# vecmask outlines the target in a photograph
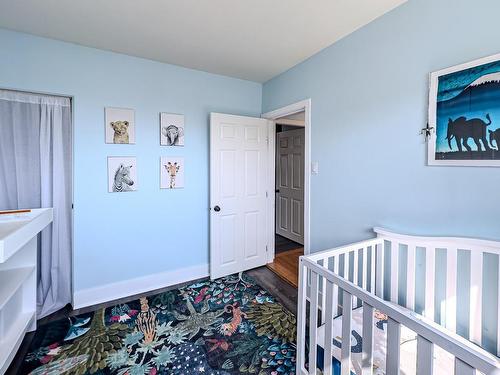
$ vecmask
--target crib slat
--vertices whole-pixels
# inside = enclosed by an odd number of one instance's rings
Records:
[[[455,358],[455,375],[476,375],[476,370],[472,367],[458,358]]]
[[[407,269],[407,284],[406,303],[406,307],[411,310],[414,310],[415,306],[415,271],[416,247],[412,244],[408,244]]]
[[[375,295],[375,280],[376,260],[376,249],[377,245],[372,245],[371,248],[371,256],[370,263],[371,271],[370,292]]]
[[[393,240],[391,243],[391,302],[398,304],[398,293],[399,295],[398,289],[399,283],[398,285],[399,273],[398,275],[399,267],[399,243]]]
[[[339,302],[338,293],[339,289],[337,285],[333,285],[333,312],[336,317],[339,313],[339,307],[338,300]],[[339,276],[339,268],[340,256],[335,256],[334,259],[334,273]]]
[[[321,281],[319,289],[321,292],[321,319],[322,325],[325,321],[326,311],[325,307],[326,305],[326,284],[325,286],[326,281],[324,277],[320,277],[320,281]],[[328,267],[328,258],[326,258],[322,260],[323,266]]]
[[[363,310],[362,343],[362,375],[373,375],[373,347],[374,343],[373,332],[373,326],[374,308],[370,305],[364,302],[363,306]]]
[[[433,375],[433,344],[422,336],[418,335],[417,338],[417,375]]]
[[[434,321],[435,319],[434,303],[435,293],[435,247],[427,247],[426,250],[425,260],[426,264],[425,271],[425,305],[424,316]]]
[[[368,256],[369,248],[367,247],[362,250],[362,273],[361,271],[362,282],[361,287],[362,285],[363,290],[368,290]]]
[[[297,352],[296,354],[297,358],[296,362],[298,368],[297,373],[305,373],[305,342],[306,338],[305,334],[306,318],[306,301],[307,279],[307,269],[301,258],[299,264],[299,287],[298,298],[297,335]]]
[[[309,374],[316,375],[317,345],[317,335],[316,333],[318,325],[318,295],[319,287],[318,289],[319,279],[318,274],[312,271],[311,272],[311,281],[309,325],[310,333],[309,360]],[[326,280],[323,277],[323,286]],[[324,304],[322,310],[325,310],[325,305]]]
[[[377,258],[376,263],[376,294],[379,298],[384,299],[384,241],[379,245],[377,246],[376,257]]]
[[[446,283],[446,317],[445,324],[446,328],[453,332],[456,332],[457,291],[457,248],[451,247],[447,249]]]
[[[349,280],[349,270],[350,256],[350,252],[346,252],[345,254],[344,252],[344,266],[343,277],[347,280]]]
[[[323,359],[324,367],[323,375],[332,375],[332,357],[333,353],[332,349],[333,341],[333,303],[332,299],[333,293],[333,283],[327,280],[326,281],[326,313],[325,332],[324,353],[324,361]],[[312,373],[315,374],[315,372]]]
[[[391,318],[389,316],[388,320],[387,335],[387,342],[386,365],[386,375],[399,375],[400,371],[400,352],[401,330],[400,324]]]
[[[353,282],[357,287],[359,283],[359,272],[358,268],[359,258],[359,249],[355,249],[354,251],[353,264]],[[357,297],[353,298],[353,306],[357,307],[359,303],[359,299]]]
[[[483,252],[471,251],[471,266],[470,273],[471,271],[470,282],[470,312],[469,335],[470,340],[480,346],[481,346],[482,327],[482,285],[483,263]]]
[[[343,304],[342,327],[342,334],[341,357],[341,375],[350,375],[351,357],[351,324],[352,312],[352,296],[348,291],[343,291]]]

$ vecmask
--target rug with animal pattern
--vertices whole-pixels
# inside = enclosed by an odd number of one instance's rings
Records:
[[[244,274],[230,276],[213,281],[204,281],[179,289],[148,297],[40,326],[37,331],[23,363],[21,374],[98,374],[143,375],[170,374],[191,375],[255,374],[264,375],[295,375],[295,344],[296,318],[249,277]]]

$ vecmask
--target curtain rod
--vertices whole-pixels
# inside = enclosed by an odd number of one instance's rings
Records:
[[[44,92],[40,92],[28,90],[17,89],[0,87],[0,90],[7,91],[16,92],[20,93],[37,95],[46,96],[58,97],[73,100],[73,96],[71,95],[57,94]]]

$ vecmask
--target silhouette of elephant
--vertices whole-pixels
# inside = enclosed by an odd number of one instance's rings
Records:
[[[492,122],[489,114],[486,114],[486,118],[488,122],[478,118],[468,119],[463,116],[453,120],[449,117],[446,141],[447,139],[449,146],[452,150],[451,141],[454,137],[460,153],[462,150],[462,144],[469,152],[473,149],[467,144],[469,138],[473,139],[477,147],[477,151],[482,151],[482,145],[486,151],[491,150],[486,139],[486,132],[487,128]]]
[[[494,148],[493,141],[495,141],[497,150],[500,151],[500,128],[499,128],[494,131],[488,130],[489,132],[489,139],[491,147],[492,148]]]

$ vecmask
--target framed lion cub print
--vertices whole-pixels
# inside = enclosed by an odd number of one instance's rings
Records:
[[[133,109],[123,108],[105,107],[105,127],[106,143],[111,144],[135,144],[135,112]]]

